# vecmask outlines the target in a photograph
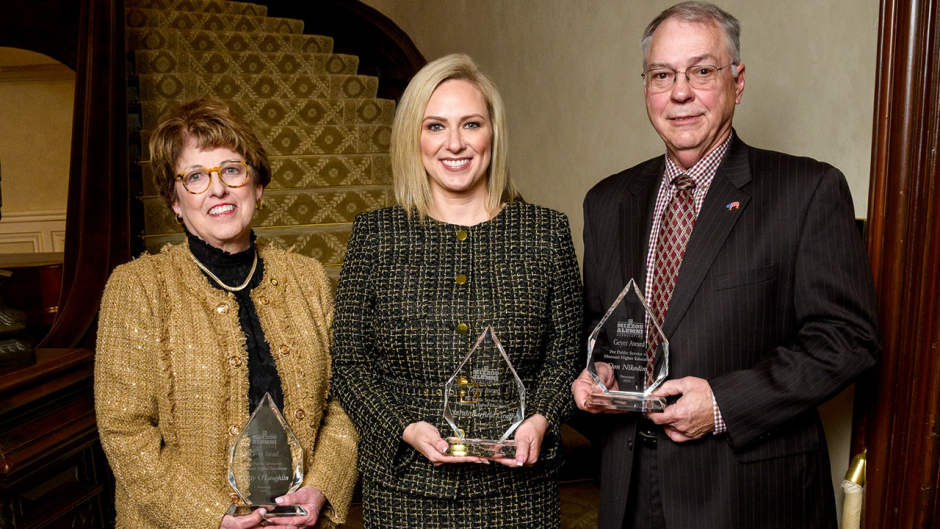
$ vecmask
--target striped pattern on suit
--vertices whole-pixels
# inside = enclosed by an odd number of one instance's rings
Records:
[[[735,136],[709,190],[690,239],[663,328],[671,346],[670,379],[692,376],[709,380],[729,432],[678,445],[660,433],[658,453],[665,513],[668,528],[835,527],[835,513],[826,443],[816,407],[848,385],[860,373],[874,364],[880,352],[876,324],[876,306],[869,264],[855,224],[851,197],[843,175],[830,165],[813,160],[749,147]],[[588,193],[584,205],[584,273],[587,327],[596,322],[631,277],[645,286],[647,250],[654,203],[665,165],[660,156],[603,180]],[[636,415],[597,418],[604,435],[600,528],[620,528],[630,482]]]

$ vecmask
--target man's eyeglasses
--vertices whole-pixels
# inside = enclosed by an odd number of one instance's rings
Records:
[[[717,84],[718,72],[733,65],[733,63],[722,67],[718,67],[710,65],[697,65],[680,72],[668,67],[653,68],[642,73],[648,91],[655,93],[671,90],[675,84],[679,74],[684,74],[689,85],[695,89],[708,89],[713,87]]]
[[[236,188],[241,187],[248,183],[249,177],[248,164],[243,161],[232,161],[223,163],[220,167],[210,168],[199,168],[183,173],[177,174],[176,178],[181,181],[185,189],[192,194],[200,194],[205,192],[209,188],[212,173],[218,173],[221,181],[224,185],[230,188]]]

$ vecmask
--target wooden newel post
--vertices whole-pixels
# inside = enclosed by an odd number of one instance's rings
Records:
[[[936,157],[940,141],[940,46],[937,17],[939,0],[883,0],[881,10],[867,243],[880,304],[880,322],[884,351],[878,371],[859,383],[857,390],[853,453],[868,447],[865,528],[930,528],[940,523],[940,503],[938,499],[938,460],[940,456],[940,295],[940,181]]]

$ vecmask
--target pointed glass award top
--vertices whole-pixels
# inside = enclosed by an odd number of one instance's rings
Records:
[[[515,456],[515,441],[510,438],[525,416],[525,389],[492,327],[487,326],[456,371],[445,384],[443,415],[455,435],[446,439],[450,445],[449,454],[461,456],[466,455],[495,459]]]
[[[302,482],[304,474],[303,461],[303,449],[271,397],[267,392],[244,428],[235,439],[230,450],[228,480],[245,505],[234,507],[230,514],[240,515],[249,513],[254,509],[264,506],[270,516],[307,515],[301,506],[276,506],[274,498],[296,491]]]
[[[632,278],[623,289],[589,336],[587,346],[587,369],[600,389],[586,401],[589,408],[623,411],[657,412],[665,410],[665,399],[651,396],[652,392],[659,387],[668,375],[669,345],[655,315],[649,307],[644,296]],[[603,371],[606,376],[601,376],[599,369]],[[609,376],[612,371],[612,381]]]

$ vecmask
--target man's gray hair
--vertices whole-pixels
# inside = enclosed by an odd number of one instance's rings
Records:
[[[648,53],[653,35],[664,21],[673,18],[688,22],[710,24],[714,24],[724,33],[733,65],[740,64],[740,24],[737,19],[717,6],[706,2],[688,1],[672,6],[661,13],[649,24],[644,32],[641,42],[641,47],[643,52],[644,70],[646,69]],[[737,74],[737,68],[733,68],[734,78]]]

